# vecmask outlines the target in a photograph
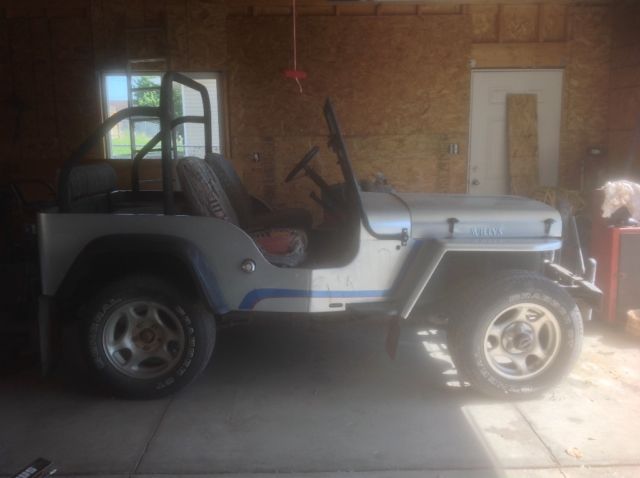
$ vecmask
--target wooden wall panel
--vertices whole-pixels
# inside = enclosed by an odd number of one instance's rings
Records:
[[[1,127],[4,134],[0,134],[0,147],[4,151],[0,172],[13,175],[44,177],[52,181],[62,160],[99,119],[96,100],[92,37],[89,3],[77,1],[58,6],[42,2],[30,2],[22,8],[10,8],[5,11],[0,30],[5,50],[3,72],[4,80],[3,123]]]
[[[640,151],[632,151],[634,129],[640,119],[640,3],[628,1],[617,4],[613,11],[613,21],[611,86],[608,105],[609,110],[608,121],[608,142],[609,174],[615,176],[624,172],[627,159],[630,155],[636,158],[634,171],[636,175],[636,180],[640,178]]]
[[[4,152],[0,171],[26,171],[38,164],[38,172],[52,177],[67,153],[99,119],[97,70],[123,67],[129,54],[166,54],[175,70],[227,70],[232,154],[253,191],[281,202],[287,195],[276,196],[283,170],[326,132],[320,112],[325,95],[333,96],[359,168],[365,175],[383,168],[405,190],[465,191],[466,183],[470,58],[481,68],[565,67],[561,170],[562,182],[571,185],[587,147],[609,142],[612,157],[628,134],[640,87],[640,27],[637,1],[616,5],[612,38],[610,7],[548,2],[498,6],[499,2],[468,5],[391,5],[372,9],[371,4],[359,7],[369,15],[352,17],[331,5],[307,4],[300,8],[299,66],[310,74],[301,96],[294,82],[281,77],[291,60],[290,17],[282,10],[267,17],[245,15],[258,12],[246,1],[231,9],[243,16],[228,16],[225,0],[75,0],[62,4],[33,0],[0,12],[0,68],[11,73],[0,79],[0,99],[7,114],[0,118],[0,145]],[[460,144],[460,155],[452,156],[445,153],[448,142]],[[255,151],[263,154],[260,163],[250,160]]]
[[[560,179],[562,184],[568,187],[578,187],[580,182],[579,173],[583,161],[589,148],[594,147],[605,148],[606,140],[611,45],[611,12],[608,6],[570,6],[568,12],[571,35],[567,44],[569,60],[565,69],[563,98],[564,104],[561,137],[561,150]]]
[[[226,13],[226,8],[222,0],[188,0],[188,24],[189,70],[196,71],[219,68],[225,65],[227,48],[225,27]]]
[[[499,37],[501,41],[508,42],[533,42],[538,40],[538,31],[539,9],[538,5],[502,5],[501,10],[499,30]]]
[[[567,31],[567,9],[566,5],[542,4],[540,7],[539,19],[540,17],[540,26],[539,39],[543,41],[556,42],[563,41],[566,39]]]
[[[229,48],[229,73],[233,158],[249,184],[261,184],[253,175],[263,174],[266,183],[275,185],[263,189],[269,200],[279,203],[294,198],[308,205],[307,195],[312,188],[309,182],[282,187],[282,181],[289,168],[314,144],[325,144],[326,127],[322,114],[322,105],[326,96],[332,97],[350,147],[356,169],[364,178],[382,170],[400,190],[426,191],[465,189],[466,177],[460,174],[459,162],[466,164],[466,140],[468,133],[469,77],[468,59],[471,43],[470,18],[465,15],[429,15],[424,16],[370,17],[300,17],[298,27],[298,67],[310,75],[303,82],[304,93],[300,95],[294,82],[283,77],[282,70],[291,66],[291,44],[290,17],[229,17],[227,24]],[[451,138],[460,143],[460,159],[454,170],[447,161],[447,145]],[[329,153],[323,150],[317,166],[328,174],[335,164]],[[256,151],[261,154],[263,166],[253,164],[252,157]],[[268,138],[263,143],[256,142],[255,138]],[[452,176],[462,184],[452,184]],[[280,192],[274,195],[276,183]]]
[[[499,5],[496,17],[489,16],[490,6],[470,6],[467,10],[472,18],[475,34],[471,54],[475,68],[563,68],[565,72],[564,81],[560,166],[560,181],[563,186],[578,186],[580,165],[588,148],[594,146],[603,147],[606,143],[610,64],[618,62],[629,68],[623,59],[633,47],[621,46],[620,60],[616,60],[615,49],[611,59],[611,8],[607,6],[589,5],[568,5],[564,3],[543,2],[528,4]],[[495,19],[499,35],[496,41],[488,41],[491,19]],[[619,82],[632,82],[637,72],[630,70],[619,73]],[[636,53],[640,58],[640,45]]]
[[[569,61],[568,45],[562,41],[557,43],[479,43],[472,46],[471,55],[477,68],[530,68],[565,67]]]
[[[496,42],[499,40],[498,33],[498,20],[499,9],[498,5],[471,5],[469,8],[469,13],[471,17],[472,27],[472,39],[474,43]]]
[[[100,70],[126,67],[128,58],[164,56],[174,61],[174,68],[185,71],[211,71],[223,68],[226,60],[225,6],[223,0],[168,0],[161,2],[150,0],[72,0],[58,6],[45,1],[33,0],[21,6],[17,4],[0,12],[0,69],[7,73],[0,81],[0,97],[4,113],[0,122],[0,147],[5,153],[0,163],[0,174],[39,176],[53,181],[62,163],[73,149],[89,134],[101,119],[98,74]]]
[[[98,68],[123,68],[130,58],[167,58],[172,69],[184,71],[202,71],[222,69],[226,62],[226,43],[225,22],[227,11],[223,0],[167,0],[161,3],[150,0],[92,0],[92,28],[96,33],[94,37],[96,58],[95,62]]]

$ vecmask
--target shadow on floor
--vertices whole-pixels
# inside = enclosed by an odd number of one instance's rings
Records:
[[[384,352],[385,321],[351,320],[323,323],[316,320],[263,318],[247,326],[220,331],[212,361],[201,378],[175,397],[151,402],[111,399],[90,384],[74,334],[68,334],[64,357],[53,376],[42,380],[36,372],[15,374],[0,385],[0,473],[11,473],[40,454],[54,461],[62,473],[186,473],[367,471],[402,470],[475,470],[483,476],[498,476],[499,461],[463,409],[470,405],[492,404],[468,388],[461,386],[446,351],[445,338],[442,332],[413,322],[403,326],[397,358],[392,362]],[[545,459],[539,466],[554,465]]]

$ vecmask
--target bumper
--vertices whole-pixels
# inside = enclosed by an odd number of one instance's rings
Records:
[[[590,259],[586,272],[584,277],[578,275],[558,264],[550,262],[545,262],[545,275],[556,282],[574,297],[586,303],[589,307],[597,309],[601,306],[603,294],[601,290],[595,285],[595,277],[597,265],[595,259]]]

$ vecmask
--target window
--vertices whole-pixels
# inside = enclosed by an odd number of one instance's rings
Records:
[[[115,72],[103,74],[104,110],[105,119],[117,112],[131,106],[159,106],[160,94],[161,73],[155,72],[144,73],[140,72],[130,73]],[[112,129],[107,138],[107,157],[114,159],[132,159],[138,151],[144,147],[160,130],[159,118],[133,118],[129,120],[124,120]],[[189,73],[188,75],[206,87],[210,96],[212,115],[212,140],[214,152],[222,152],[220,110],[220,82],[218,73]],[[178,156],[188,155],[204,157],[204,129],[202,124],[186,123],[175,128]],[[176,116],[193,115],[203,115],[200,95],[197,91],[176,83],[174,87],[174,110]],[[160,142],[146,157],[159,158],[161,153]]]

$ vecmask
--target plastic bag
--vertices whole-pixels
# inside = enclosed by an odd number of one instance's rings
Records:
[[[610,181],[605,184],[602,189],[604,192],[604,200],[602,206],[602,217],[607,218],[611,217],[618,209],[625,207],[628,211],[631,217],[636,221],[640,221],[640,184],[625,180],[620,180],[616,181]]]

